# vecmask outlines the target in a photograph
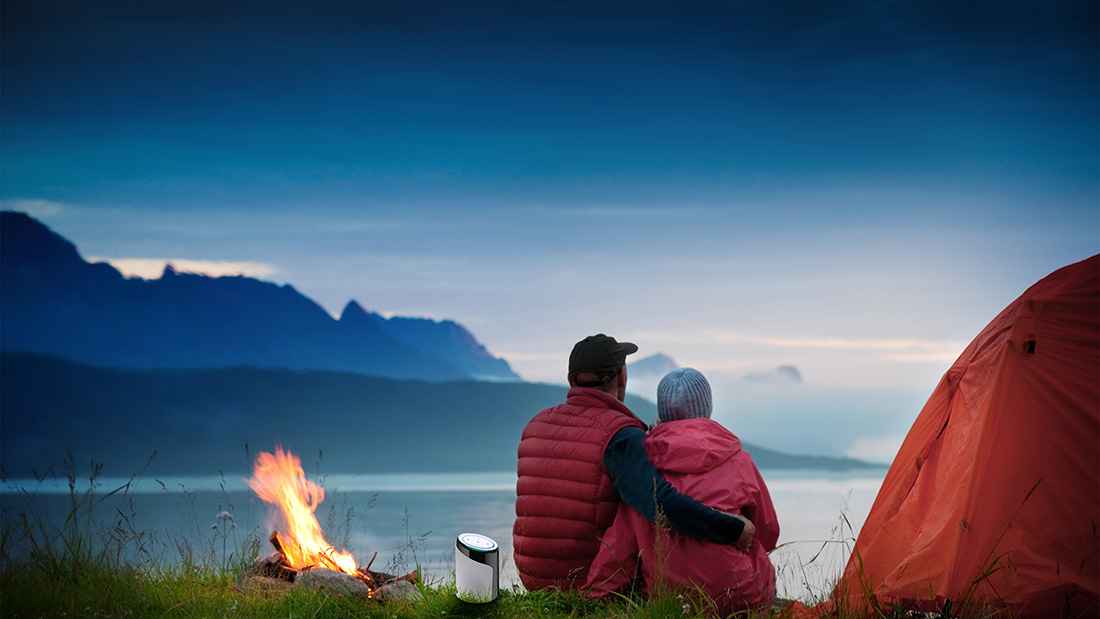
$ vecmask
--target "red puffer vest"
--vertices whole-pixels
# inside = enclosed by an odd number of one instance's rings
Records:
[[[548,588],[575,589],[584,585],[591,563],[600,548],[598,539],[614,520],[620,500],[602,460],[611,436],[627,426],[646,427],[626,406],[610,395],[595,389],[575,387],[569,391],[566,403],[540,411],[525,427],[519,447],[516,519],[513,529],[514,562],[522,582],[528,591]]]

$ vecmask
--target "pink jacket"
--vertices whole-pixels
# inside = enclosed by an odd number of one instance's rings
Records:
[[[592,597],[601,597],[625,590],[635,575],[639,558],[646,589],[649,593],[659,588],[692,592],[700,587],[715,604],[722,617],[737,610],[768,608],[774,600],[776,575],[767,553],[775,548],[779,535],[779,525],[767,488],[748,452],[742,450],[739,438],[711,419],[689,419],[662,423],[652,430],[646,440],[647,453],[656,466],[678,490],[706,504],[731,513],[741,513],[756,525],[755,539],[749,552],[745,553],[734,547],[696,539],[663,528],[659,531],[632,507],[620,505],[613,525],[606,531],[601,548],[592,565],[586,585]]]

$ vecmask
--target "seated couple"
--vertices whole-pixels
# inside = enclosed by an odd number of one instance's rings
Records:
[[[568,401],[540,412],[525,427],[519,447],[516,513],[513,535],[515,565],[526,589],[581,589],[598,598],[629,590],[640,576],[647,591],[703,591],[722,615],[739,610],[770,608],[775,595],[775,572],[766,553],[775,547],[780,530],[768,491],[748,453],[743,451],[738,438],[710,418],[712,403],[709,384],[701,374],[687,367],[667,374],[657,389],[659,424],[651,431],[622,403],[627,385],[626,356],[637,351],[637,346],[600,334],[578,342],[570,355]]]

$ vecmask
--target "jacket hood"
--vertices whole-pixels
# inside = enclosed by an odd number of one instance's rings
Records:
[[[649,434],[646,439],[647,453],[659,469],[685,473],[699,473],[708,471],[718,466],[742,451],[741,441],[733,434],[713,419],[698,418],[659,423]]]

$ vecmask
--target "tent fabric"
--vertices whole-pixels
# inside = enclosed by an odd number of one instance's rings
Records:
[[[938,384],[900,447],[858,537],[850,559],[830,601],[817,610],[838,611],[839,604],[855,615],[869,614],[873,605],[897,604],[914,610],[961,613],[987,605],[1018,617],[1098,617],[1100,531],[1100,254],[1058,270],[1039,281],[999,314],[962,353]]]

